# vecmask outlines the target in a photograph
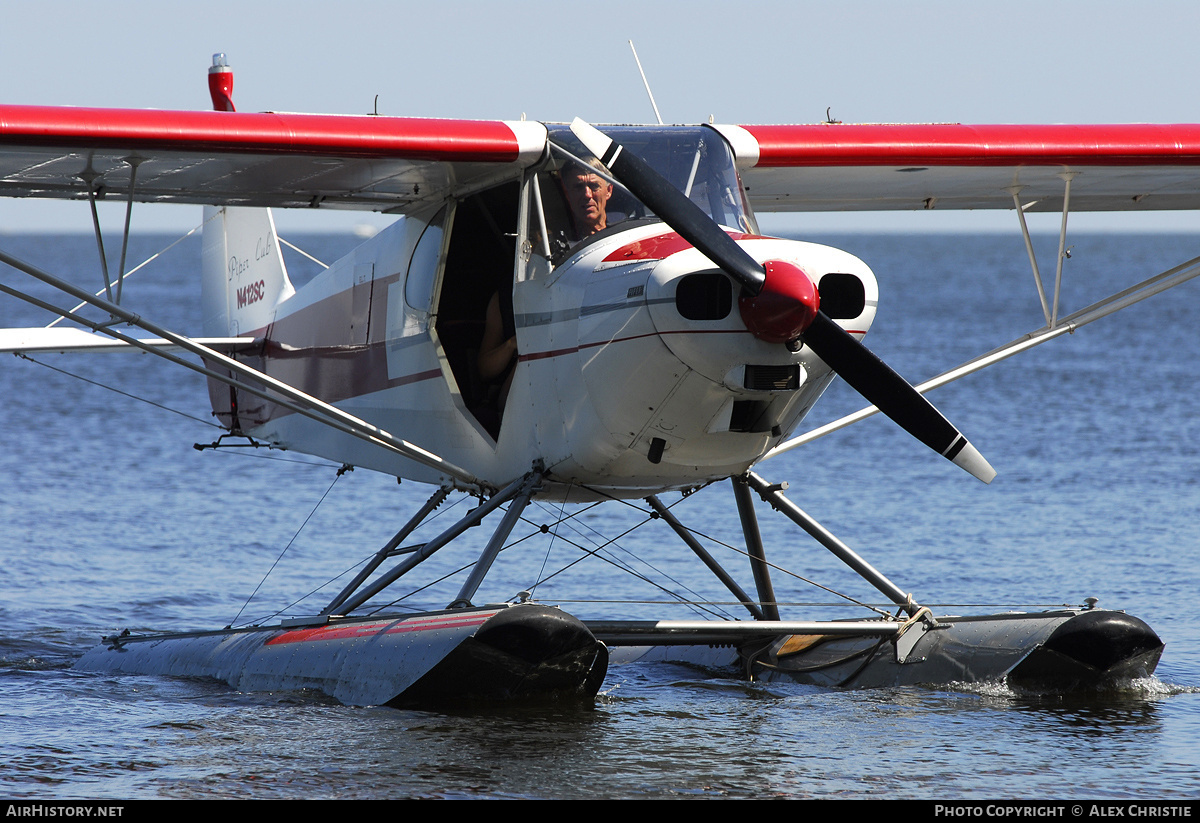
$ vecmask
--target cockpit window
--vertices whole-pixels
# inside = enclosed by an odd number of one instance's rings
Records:
[[[555,147],[549,164],[539,172],[529,200],[529,251],[555,262],[626,221],[655,217],[621,185],[611,183],[611,174],[583,147],[567,126],[550,126],[550,138]],[[646,161],[721,226],[749,233],[757,232],[753,217],[745,203],[731,150],[716,131],[705,127],[641,127],[601,127],[604,132]]]

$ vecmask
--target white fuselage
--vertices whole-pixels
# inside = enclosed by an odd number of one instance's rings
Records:
[[[656,491],[691,487],[744,471],[795,428],[833,378],[830,369],[807,348],[767,343],[749,334],[738,310],[737,287],[662,223],[643,221],[582,245],[553,267],[543,260],[518,265],[512,305],[519,355],[495,438],[465,400],[463,366],[452,366],[438,324],[439,290],[455,287],[444,278],[441,233],[424,233],[431,215],[413,214],[368,241],[295,293],[276,302],[270,323],[251,332],[267,339],[262,358],[243,358],[267,372],[438,455],[498,487],[541,462],[549,472],[548,495],[567,484],[618,497],[638,497]],[[423,482],[444,483],[438,472],[247,396],[238,422],[247,434],[293,449]],[[848,332],[864,334],[874,318],[878,285],[867,266],[849,253],[817,244],[733,234],[755,260],[786,260],[798,266],[819,286],[829,273],[857,279],[863,288],[859,315],[835,318]]]

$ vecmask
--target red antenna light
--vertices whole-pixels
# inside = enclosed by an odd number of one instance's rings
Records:
[[[232,100],[233,82],[233,73],[226,63],[226,57],[224,53],[215,53],[213,57],[213,64],[208,71],[208,84],[214,110],[234,112],[235,108]]]

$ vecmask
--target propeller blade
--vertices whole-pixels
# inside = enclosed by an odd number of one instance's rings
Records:
[[[801,340],[856,391],[915,438],[985,483],[990,483],[997,473],[975,447],[930,402],[884,362],[827,316],[819,312],[802,336]]]
[[[570,129],[624,186],[681,236],[721,268],[745,289],[739,301],[748,328],[758,337],[769,342],[784,342],[797,336],[852,387],[914,437],[987,484],[997,474],[977,450],[935,407],[890,367],[818,309],[819,298],[799,287],[798,277],[807,280],[807,275],[782,260],[767,264],[779,269],[768,284],[768,269],[756,261],[708,215],[643,160],[577,117]],[[791,300],[798,306],[789,312],[779,304]],[[762,292],[764,300],[754,301]]]

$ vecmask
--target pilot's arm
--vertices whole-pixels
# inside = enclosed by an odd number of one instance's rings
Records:
[[[500,308],[499,293],[497,292],[491,297],[486,311],[485,326],[478,359],[478,366],[481,377],[489,381],[497,379],[507,370],[517,353],[517,345],[515,336],[503,340],[503,325]]]

